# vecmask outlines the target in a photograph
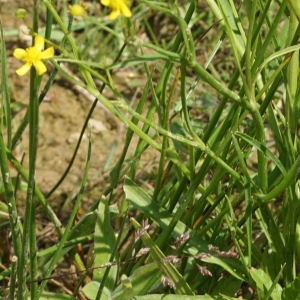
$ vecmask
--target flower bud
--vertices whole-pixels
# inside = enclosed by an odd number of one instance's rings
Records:
[[[27,13],[28,12],[24,9],[21,8],[17,10],[15,14],[15,17],[19,19],[24,19]]]

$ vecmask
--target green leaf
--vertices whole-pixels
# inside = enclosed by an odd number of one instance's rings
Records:
[[[141,237],[143,242],[146,247],[150,248],[150,254],[151,256],[158,266],[168,278],[172,280],[175,286],[175,293],[182,295],[193,295],[193,292],[188,284],[179,272],[174,266],[172,262],[167,261],[165,256],[156,244],[152,240],[148,233],[146,231]],[[131,221],[135,229],[138,230],[141,226],[136,220],[132,218]]]
[[[79,237],[86,236],[93,233],[94,231],[96,221],[97,217],[97,211],[93,211],[86,213],[79,221],[70,231],[68,236],[68,240],[71,240]],[[119,213],[117,205],[113,204],[109,206],[110,219],[114,219]]]
[[[243,266],[241,262],[232,259],[224,258],[220,258],[212,256],[209,257],[201,258],[201,261],[218,265],[228,272],[236,278],[242,281],[245,281],[249,283],[249,281],[246,277],[244,264]]]
[[[149,289],[145,283],[145,278],[152,278],[155,276],[157,277],[158,283],[160,283],[160,279],[161,273],[156,263],[150,263],[148,264],[140,267],[136,269],[133,273],[128,279],[130,281],[132,289],[130,290],[124,286],[124,283],[121,283],[115,290],[112,294],[112,298],[115,300],[122,300],[133,297],[138,295],[142,295],[147,293]]]
[[[113,219],[118,216],[119,216],[119,212],[120,213],[117,205],[115,204],[113,204],[109,206],[109,208],[110,218]]]
[[[95,300],[100,286],[100,283],[95,281],[91,281],[82,288],[84,289],[81,290],[86,297],[91,300]],[[104,289],[100,299],[103,300],[109,300],[111,299],[110,295],[110,292],[105,286]]]
[[[75,239],[79,237],[91,234],[94,230],[97,217],[97,213],[94,211],[92,212],[90,212],[84,215],[80,220],[70,231],[67,240],[70,240]]]
[[[106,268],[99,267],[110,262],[111,253],[114,251],[116,240],[115,235],[110,223],[110,217],[108,203],[105,197],[101,197],[98,207],[98,215],[95,226],[94,251],[95,254],[94,265],[96,268],[93,272],[93,280],[99,282],[99,283],[105,280],[105,287],[112,291],[115,285],[117,274],[117,265],[112,266],[108,275],[107,278],[103,278]],[[113,261],[117,261],[116,256]]]
[[[261,292],[262,298],[264,298],[268,292],[268,290],[272,287],[273,283],[271,279],[268,274],[267,274],[261,269],[250,268],[250,273],[252,278],[255,282],[257,286],[257,287]],[[275,287],[270,296],[273,300],[280,300],[281,298],[282,289],[280,285],[276,283]],[[294,298],[288,298],[291,299],[296,299]]]

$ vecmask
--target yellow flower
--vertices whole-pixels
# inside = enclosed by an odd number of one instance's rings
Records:
[[[77,4],[67,6],[69,7],[69,8],[68,12],[73,16],[77,17],[81,16],[85,16],[86,14],[85,10],[88,8],[81,5],[81,1]]]
[[[123,15],[128,18],[132,16],[132,14],[128,6],[128,0],[101,0],[101,3],[102,5],[110,7],[112,10],[109,16],[110,19],[116,19],[120,14]]]
[[[17,70],[16,71],[17,74],[21,76],[27,73],[32,66],[33,65],[37,71],[38,75],[40,75],[44,74],[47,70],[45,65],[42,61],[42,59],[47,59],[51,58],[54,54],[54,49],[52,46],[43,51],[42,51],[44,47],[44,39],[42,36],[38,35],[35,38],[34,46],[30,47],[25,50],[20,48],[15,49],[13,54],[15,58],[16,58],[25,62],[25,63],[22,67]]]

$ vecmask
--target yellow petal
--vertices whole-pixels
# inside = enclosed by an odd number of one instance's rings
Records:
[[[51,58],[54,54],[54,47],[50,46],[52,47],[50,47],[45,50],[41,52],[41,59],[47,59]]]
[[[132,16],[132,14],[130,10],[127,5],[122,3],[121,6],[121,15],[122,13],[125,17],[129,17],[128,18]]]
[[[44,37],[43,37],[39,35],[38,34],[35,38],[35,40],[34,47],[41,51],[42,50],[44,49]]]
[[[109,0],[101,0],[101,4],[105,6],[109,6],[109,5],[111,1]]]
[[[120,14],[120,11],[118,10],[114,10],[110,13],[109,17],[112,21],[113,20],[117,18]]]
[[[44,74],[47,70],[46,66],[45,65],[42,61],[36,61],[33,63],[36,70],[38,74],[39,75],[40,75]]]
[[[16,48],[18,49],[15,49],[13,54],[15,58],[22,60],[24,59],[24,56],[25,58],[27,54],[26,50],[20,48]]]
[[[16,69],[16,73],[20,76],[22,76],[26,74],[30,69],[32,64],[30,63],[25,63],[22,67],[17,70]]]

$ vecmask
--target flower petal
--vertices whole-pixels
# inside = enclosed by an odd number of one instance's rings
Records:
[[[109,0],[101,0],[101,4],[105,6],[109,6],[109,5],[111,1]]]
[[[22,67],[17,70],[16,69],[16,73],[20,76],[22,76],[26,74],[30,69],[32,65],[31,63],[25,63]]]
[[[125,17],[129,17],[128,18],[132,16],[132,14],[130,10],[126,4],[122,3],[121,6],[121,15],[122,13]]]
[[[35,40],[34,47],[41,51],[42,50],[44,49],[44,37],[43,37],[39,35],[38,34],[35,38]]]
[[[40,75],[44,74],[47,70],[46,66],[45,65],[42,61],[36,61],[33,63],[36,70],[38,74],[39,75]]]
[[[120,10],[114,10],[110,13],[109,17],[112,21],[113,20],[117,18],[120,14]]]
[[[15,49],[13,54],[15,58],[22,60],[27,56],[27,51],[23,49],[19,48],[18,48],[16,49]]]
[[[47,48],[46,50],[42,51],[40,55],[41,59],[47,59],[51,58],[54,54],[54,47],[50,46],[52,47]]]

